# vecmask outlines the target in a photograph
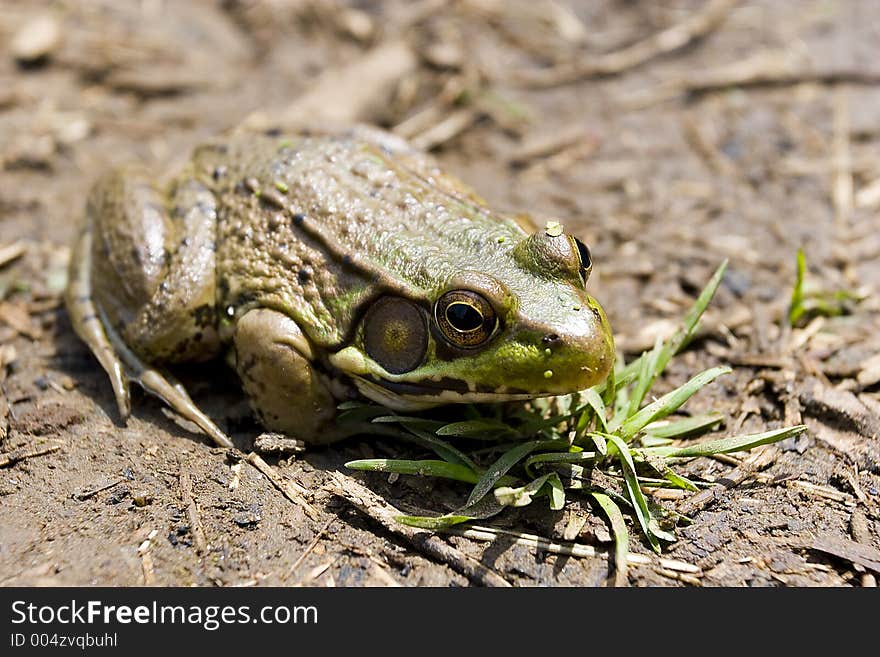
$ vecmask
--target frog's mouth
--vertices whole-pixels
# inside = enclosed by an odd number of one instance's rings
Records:
[[[522,400],[526,400],[548,395],[551,393],[537,393],[511,389],[473,390],[463,381],[447,378],[438,381],[428,380],[420,383],[406,382],[397,382],[375,378],[371,376],[361,376],[353,375],[353,381],[362,395],[375,402],[399,411],[421,410],[441,405],[457,403],[487,403]]]

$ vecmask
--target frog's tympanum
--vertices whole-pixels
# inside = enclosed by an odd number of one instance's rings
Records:
[[[85,225],[75,245],[66,302],[75,328],[108,373],[122,418],[130,414],[129,383],[134,380],[225,447],[232,443],[165,368],[168,364],[227,356],[264,427],[310,443],[327,443],[350,435],[354,429],[334,421],[339,403],[362,396],[400,411],[458,402],[496,402],[570,393],[597,384],[607,375],[615,357],[611,332],[601,306],[585,291],[592,264],[588,248],[555,222],[528,233],[517,220],[491,209],[463,183],[440,171],[434,161],[388,133],[363,128],[331,134],[245,134],[202,146],[168,186],[159,186],[142,170],[132,167],[111,172],[97,182],[88,199]]]

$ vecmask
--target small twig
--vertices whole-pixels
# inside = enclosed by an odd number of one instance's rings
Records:
[[[449,528],[441,530],[446,533],[482,541],[496,541],[502,536],[514,543],[539,549],[552,553],[585,558],[610,557],[608,551],[596,548],[590,545],[571,543],[563,543],[552,541],[536,535],[474,525],[467,529]],[[627,565],[658,565],[669,570],[694,575],[701,575],[702,571],[698,566],[681,561],[663,558],[655,559],[646,555],[629,552],[627,558]]]
[[[152,543],[152,539],[158,534],[158,530],[154,529],[150,531],[147,537],[139,546],[137,550],[142,562],[142,571],[144,579],[145,586],[153,586],[156,582],[153,562],[149,551]]]
[[[718,481],[718,486],[700,491],[683,501],[676,510],[681,515],[688,516],[703,509],[717,499],[721,493],[738,485],[752,476],[758,471],[767,467],[773,463],[779,455],[779,449],[774,446],[766,446],[762,449],[756,449],[750,457]]]
[[[848,494],[826,487],[817,485],[806,481],[794,479],[786,482],[787,486],[796,488],[806,493],[822,498],[838,502],[852,502],[853,498]]]
[[[331,516],[319,530],[303,552],[292,565],[283,579],[285,579],[294,573],[302,563],[318,544],[325,533],[336,519],[337,518]]]
[[[818,538],[807,547],[833,555],[874,571],[880,574],[880,551],[871,546],[847,539],[824,536]]]
[[[530,87],[543,88],[555,86],[593,77],[616,75],[643,64],[652,59],[678,50],[707,35],[721,25],[737,0],[709,0],[700,10],[683,21],[632,45],[590,60],[564,64],[545,69],[520,71],[513,76],[512,82]]]
[[[551,131],[542,131],[538,134],[527,136],[522,143],[510,156],[509,161],[513,166],[525,166],[534,160],[548,157],[576,145],[586,142],[591,144],[595,148],[598,144],[598,140],[595,134],[584,125],[581,120]]]
[[[72,497],[79,501],[83,501],[88,499],[99,493],[114,487],[123,482],[127,479],[121,476],[109,482],[92,489],[78,493],[73,494]]]
[[[455,110],[448,114],[446,118],[412,138],[410,142],[415,148],[426,151],[430,150],[451,139],[463,132],[475,122],[482,113],[478,110],[468,107]]]
[[[864,545],[870,545],[871,541],[871,536],[866,516],[859,509],[855,509],[850,520],[850,529],[853,539],[857,542]],[[865,572],[863,566],[857,565],[855,569],[862,572],[861,581],[862,586],[868,588],[877,588],[877,578],[873,573]]]
[[[740,88],[795,85],[804,83],[874,85],[880,84],[880,71],[843,69],[819,70],[806,61],[802,53],[789,50],[761,52],[749,58],[706,71],[696,71],[678,79],[669,80],[650,88],[620,98],[620,104],[627,109],[642,109],[658,103],[669,101],[685,94],[701,94],[733,88]]]
[[[663,576],[695,586],[702,586],[702,582],[699,578],[684,573],[676,572],[672,570],[663,568],[656,568],[655,572]]]
[[[181,464],[180,467],[179,481],[182,501],[185,507],[187,516],[197,553],[201,556],[207,552],[208,546],[205,533],[201,521],[198,507],[193,497],[193,489],[191,477]]]
[[[55,452],[61,449],[62,444],[56,443],[57,444],[33,447],[25,447],[6,453],[0,455],[0,468],[9,466],[21,461],[31,458],[40,456]]]
[[[240,484],[241,468],[242,470],[243,463],[239,462],[230,466],[230,468],[232,475],[227,487],[230,492],[234,492],[238,488]]]
[[[383,499],[353,479],[332,471],[333,485],[330,490],[350,503],[390,532],[407,540],[411,545],[424,554],[443,563],[469,579],[473,583],[486,586],[507,587],[512,585],[497,573],[445,542],[433,533],[407,526],[397,522],[396,517],[402,514]]]
[[[256,453],[252,452],[246,456],[246,460],[269,479],[271,483],[291,501],[301,506],[307,515],[313,520],[319,520],[319,512],[304,498],[308,491],[294,482],[283,478]]]
[[[854,204],[853,178],[850,143],[850,118],[848,89],[842,85],[835,90],[833,108],[833,165],[834,173],[832,187],[832,196],[835,213],[835,222],[838,232],[847,224]]]
[[[0,246],[0,268],[22,256],[26,252],[27,247],[24,241],[18,241],[6,245]]]

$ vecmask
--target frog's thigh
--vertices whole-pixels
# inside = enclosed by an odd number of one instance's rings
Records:
[[[255,411],[266,428],[284,433],[310,443],[329,443],[345,436],[333,426],[337,402],[326,385],[324,377],[312,367],[313,352],[309,342],[294,320],[279,312],[267,309],[255,309],[247,312],[237,322],[234,338],[237,370]]]

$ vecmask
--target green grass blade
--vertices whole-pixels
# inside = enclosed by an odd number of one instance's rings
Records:
[[[413,416],[389,415],[381,415],[372,420],[373,423],[394,423],[408,426],[415,426],[433,432],[446,424],[440,421]]]
[[[722,279],[729,261],[725,259],[716,270],[713,275],[683,319],[682,326],[667,342],[668,348],[661,356],[657,364],[658,370],[663,371],[671,358],[682,350],[690,341],[698,325],[699,320],[713,297]]]
[[[441,477],[473,484],[479,482],[479,474],[464,465],[437,460],[410,460],[388,459],[362,459],[345,463],[346,467],[354,470],[404,474],[408,475],[431,476]]]
[[[665,479],[671,483],[676,488],[695,492],[699,490],[697,486],[687,478],[675,472],[668,466],[663,468],[662,473]]]
[[[550,506],[551,510],[562,510],[564,507],[566,497],[564,485],[556,472],[550,474],[550,477],[546,483],[549,488]]]
[[[481,418],[445,424],[436,430],[436,434],[440,436],[452,436],[486,440],[496,440],[515,436],[519,433],[506,423],[492,418]]]
[[[473,471],[477,477],[482,473],[482,470],[472,459],[459,449],[440,439],[431,433],[415,428],[407,424],[403,424],[408,430],[410,435],[405,436],[410,440],[424,447],[433,451],[444,460],[450,463],[457,464],[467,467]]]
[[[644,427],[644,432],[655,438],[678,438],[705,432],[710,430],[716,427],[724,421],[724,415],[717,412],[710,412],[712,413],[703,414],[672,422],[666,422],[655,424],[651,424]]]
[[[603,493],[597,492],[591,492],[592,496],[608,518],[611,528],[615,546],[614,558],[615,570],[615,586],[622,586],[626,584],[628,571],[627,559],[629,548],[629,534],[621,510],[611,497]]]
[[[668,458],[687,458],[748,450],[758,446],[777,442],[800,434],[807,430],[806,425],[798,425],[760,433],[738,436],[700,443],[684,447],[662,446],[646,448],[642,450],[647,453]]]
[[[553,441],[529,441],[516,445],[507,451],[488,468],[471,493],[465,506],[471,506],[484,497],[495,485],[498,480],[503,476],[518,462],[536,449]]]
[[[607,431],[606,416],[606,408],[605,403],[600,395],[594,388],[590,388],[581,393],[582,398],[586,404],[594,413],[597,420],[597,428],[603,431]]]
[[[628,417],[637,412],[643,401],[645,396],[655,381],[661,371],[658,367],[661,355],[664,349],[664,344],[658,337],[652,350],[647,352],[646,356],[642,361],[635,387],[631,392],[627,407],[626,408],[624,417]]]
[[[437,517],[423,516],[414,516],[406,515],[396,516],[395,519],[402,524],[418,528],[430,530],[437,530],[446,528],[476,519],[466,515],[451,514]]]
[[[550,497],[550,509],[559,510],[564,506],[565,496],[564,488],[558,474],[554,472],[543,475],[523,486],[518,488],[506,487],[499,487],[495,489],[494,494],[498,503],[506,506],[521,507],[530,504],[535,496],[546,495]]]
[[[607,455],[607,442],[604,436],[599,433],[594,432],[589,434],[591,440],[596,448],[596,450],[599,454],[603,456]]]
[[[803,287],[805,278],[806,268],[806,261],[804,249],[799,247],[796,257],[796,278],[791,297],[788,314],[789,324],[793,327],[805,312]]]
[[[731,368],[726,366],[718,366],[705,371],[695,376],[682,386],[663,396],[654,402],[646,406],[623,422],[617,432],[619,436],[627,440],[632,437],[648,424],[664,417],[675,411],[699,390],[719,376],[732,372]]]
[[[594,461],[598,458],[598,454],[594,452],[580,451],[582,452],[553,452],[537,454],[528,458],[524,463],[526,472],[532,475],[531,469],[535,464],[579,463]]]
[[[634,508],[639,523],[652,548],[655,552],[660,553],[659,539],[674,541],[674,536],[659,529],[651,513],[646,500],[641,490],[629,446],[618,436],[610,434],[606,437],[617,449],[627,491]]]

